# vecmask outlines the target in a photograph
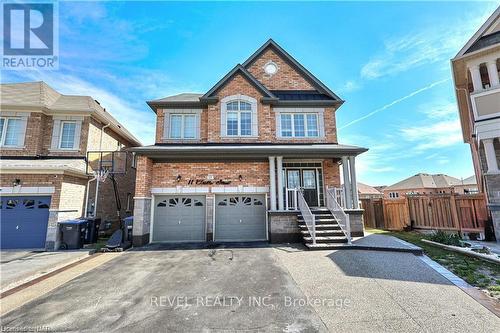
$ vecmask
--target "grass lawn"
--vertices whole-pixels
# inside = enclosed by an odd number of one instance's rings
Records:
[[[414,244],[422,248],[426,255],[469,283],[483,290],[496,299],[500,301],[500,266],[483,260],[474,258],[458,253],[435,247],[429,244],[422,242],[421,239],[428,239],[429,237],[418,232],[388,231],[377,229],[367,229],[367,232],[394,236],[401,239]]]

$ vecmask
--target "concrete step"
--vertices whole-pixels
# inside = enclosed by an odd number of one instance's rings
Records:
[[[315,221],[316,225],[323,224],[338,224],[336,219],[332,218],[328,218],[330,219],[315,219]],[[298,223],[304,223],[306,222],[302,219],[297,219]]]
[[[317,237],[322,236],[332,236],[345,237],[343,231],[339,230],[316,230],[316,235]],[[308,230],[306,228],[305,230],[301,230],[301,234],[306,236],[306,237],[310,235]]]
[[[334,223],[330,224],[316,224],[316,230],[328,229],[333,230],[341,230],[341,228],[338,224]],[[299,228],[303,229],[307,229],[307,225],[304,223],[299,223]]]
[[[317,243],[313,245],[312,243],[306,243],[305,246],[310,250],[328,250],[343,249],[350,248],[354,247],[352,245],[348,245],[345,243]]]
[[[318,214],[314,214],[313,212],[313,215],[317,218],[326,218],[334,216],[330,213]],[[298,214],[298,217],[302,217],[302,214]]]
[[[347,241],[346,237],[344,236],[317,236],[316,238],[316,242],[319,243],[346,243]],[[306,244],[308,243],[312,243],[312,237],[308,236],[304,236],[303,238]]]

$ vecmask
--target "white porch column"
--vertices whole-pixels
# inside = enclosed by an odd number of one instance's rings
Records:
[[[350,173],[352,184],[352,188],[353,208],[355,209],[359,209],[359,198],[357,186],[356,172],[355,167],[355,157],[350,155],[349,159]]]
[[[271,211],[276,211],[276,183],[275,162],[275,157],[273,156],[269,156],[269,167],[270,187],[270,201]]]
[[[282,162],[283,158],[282,156],[278,156],[277,158],[276,156],[277,162],[277,176],[278,196],[278,208],[280,211],[284,210],[284,202],[283,181],[283,169]]]
[[[496,58],[495,60],[491,60],[487,62],[487,66],[490,83],[491,87],[494,87],[499,85],[500,84],[497,66],[496,62]]]
[[[487,165],[488,169],[488,173],[498,173],[499,171],[497,160],[494,147],[493,139],[483,139],[483,143],[485,151]]]
[[[349,175],[348,158],[346,157],[342,157],[343,174],[344,186],[344,194],[346,202],[346,208],[351,210],[352,206],[352,195],[350,182]]]
[[[482,82],[480,72],[480,68],[479,63],[478,65],[474,65],[470,67],[471,75],[473,83],[474,92],[480,91],[483,90]]]

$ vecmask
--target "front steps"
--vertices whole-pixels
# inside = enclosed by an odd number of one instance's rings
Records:
[[[316,229],[316,244],[312,245],[312,238],[301,214],[298,215],[298,223],[303,239],[305,246],[309,249],[335,249],[340,247],[344,247],[347,242],[347,238],[341,229],[337,221],[328,209],[322,208],[317,208],[310,211],[315,215]]]

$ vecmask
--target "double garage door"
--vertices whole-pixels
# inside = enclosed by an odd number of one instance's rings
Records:
[[[49,209],[51,200],[50,196],[45,197],[35,196],[0,196],[0,231],[1,237],[0,248],[4,249],[27,248],[44,248],[46,239],[49,214]]]
[[[152,235],[152,240],[159,242],[163,241],[170,242],[201,242],[206,240],[207,210],[205,196],[156,196],[154,206],[154,217]],[[215,206],[214,241],[253,241],[266,240],[266,208],[264,195],[216,195],[215,200]]]

